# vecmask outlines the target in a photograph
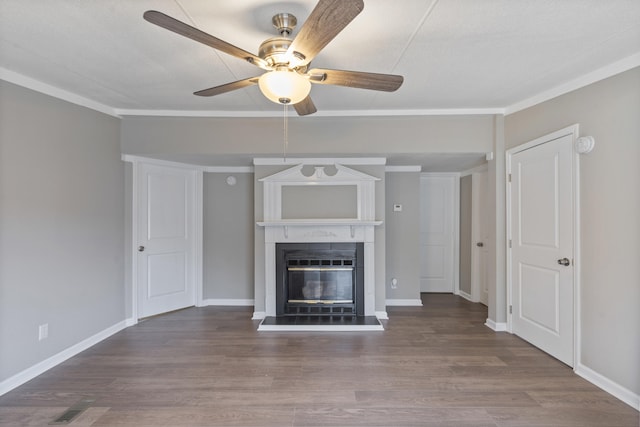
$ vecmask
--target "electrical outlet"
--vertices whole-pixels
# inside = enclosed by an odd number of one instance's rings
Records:
[[[391,281],[391,289],[397,289],[398,280],[395,278],[394,277]]]
[[[39,341],[43,340],[47,338],[48,338],[48,323],[46,323],[39,326],[38,333]]]

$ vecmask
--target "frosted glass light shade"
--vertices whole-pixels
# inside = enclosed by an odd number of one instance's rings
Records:
[[[311,89],[311,85],[310,81],[296,72],[285,70],[279,71],[275,70],[261,75],[258,82],[259,87],[264,96],[273,102],[280,104],[295,104],[301,101],[307,97]]]

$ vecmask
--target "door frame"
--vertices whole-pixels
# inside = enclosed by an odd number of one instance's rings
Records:
[[[470,175],[472,178],[472,223],[471,227],[472,231],[471,274],[471,302],[481,302],[481,296],[482,292],[480,278],[481,266],[480,257],[478,252],[484,250],[488,252],[490,248],[486,246],[491,242],[484,238],[484,234],[488,234],[488,230],[483,228],[488,226],[489,207],[487,198],[488,192],[488,165],[484,163],[481,167],[474,169]],[[487,224],[481,224],[481,216],[480,206],[482,197],[485,199],[484,205],[485,209],[484,213],[487,217]],[[478,174],[485,174],[485,180],[484,187],[481,192],[474,183],[478,183]],[[484,257],[485,276],[484,280],[488,281],[487,273],[488,261],[488,256]],[[478,242],[482,242],[485,246],[481,248],[476,247]]]
[[[424,172],[420,174],[420,196],[422,196],[422,183],[423,179],[434,178],[450,178],[453,184],[452,193],[452,200],[451,205],[453,218],[452,219],[452,238],[453,240],[451,245],[452,269],[451,275],[453,283],[453,288],[452,293],[455,295],[460,295],[460,284],[459,275],[460,261],[459,257],[460,221],[460,172]],[[422,288],[420,284],[420,292],[422,292]],[[418,232],[422,233],[421,228]],[[423,243],[420,240],[420,245]]]
[[[137,324],[139,319],[138,300],[139,285],[138,280],[138,256],[137,252],[138,242],[138,221],[139,211],[138,207],[139,197],[138,189],[139,185],[138,175],[141,163],[156,166],[164,166],[189,170],[195,173],[195,182],[193,206],[194,224],[192,249],[194,257],[192,276],[194,280],[195,307],[203,307],[203,195],[203,169],[193,165],[129,155],[123,155],[122,160],[132,163],[131,188],[131,233],[129,242],[131,259],[131,287],[128,297],[131,313],[127,325]]]
[[[513,316],[509,309],[512,305],[513,286],[512,279],[512,251],[509,245],[512,239],[511,184],[509,179],[511,172],[513,155],[542,144],[567,136],[572,136],[572,146],[573,150],[572,161],[573,172],[571,185],[573,197],[572,203],[573,235],[573,258],[574,262],[573,289],[573,301],[574,305],[573,322],[573,344],[574,348],[573,355],[573,371],[577,369],[580,359],[580,340],[581,334],[580,313],[580,204],[579,155],[575,149],[575,143],[579,135],[579,123],[567,127],[540,137],[510,149],[506,151],[506,174],[505,178],[506,188],[506,250],[507,258],[506,262],[507,318],[507,331],[513,334],[512,320]]]

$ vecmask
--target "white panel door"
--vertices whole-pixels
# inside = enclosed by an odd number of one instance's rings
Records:
[[[141,163],[138,170],[138,257],[137,261],[138,317],[142,318],[194,305],[195,301],[195,247],[194,243],[196,172],[185,169]]]
[[[516,334],[569,365],[573,365],[574,334],[573,229],[573,135],[568,135],[513,154],[510,161],[511,184],[510,188],[511,230],[511,278],[512,330]]]
[[[452,176],[421,176],[420,197],[420,230],[421,252],[421,275],[420,280],[421,292],[441,292],[450,293],[454,292],[454,218],[458,218],[454,213],[454,197],[456,178]]]

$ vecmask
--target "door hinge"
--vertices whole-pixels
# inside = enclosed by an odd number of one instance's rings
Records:
[[[509,314],[512,314],[512,305],[509,305]]]
[[[512,241],[510,238],[508,242],[508,247],[511,248],[512,248]]]
[[[512,182],[512,176],[510,172],[508,175],[508,182]]]

